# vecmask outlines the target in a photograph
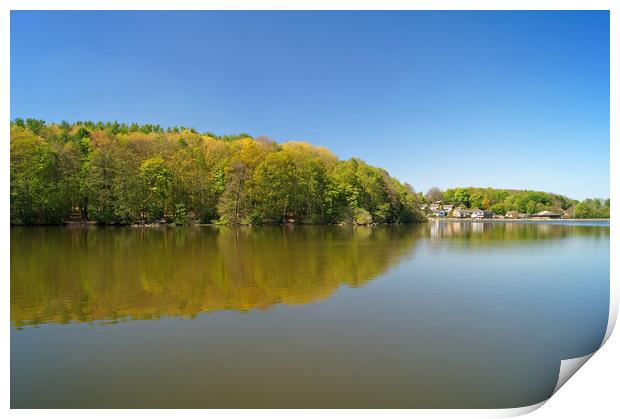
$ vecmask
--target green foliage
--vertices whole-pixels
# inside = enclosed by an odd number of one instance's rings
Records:
[[[523,190],[516,190],[485,188],[467,187],[469,188],[461,188],[447,189],[444,194],[445,198],[443,202],[466,208],[474,208],[489,209],[497,214],[504,214],[510,211],[516,211],[522,213],[532,214],[544,210],[566,210],[572,205],[571,200],[564,196],[542,192]]]
[[[610,200],[608,199],[604,201],[601,199],[587,199],[575,205],[575,218],[609,218],[610,214]]]
[[[326,149],[299,142],[277,143],[266,137],[254,139],[247,134],[218,136],[183,127],[164,128],[153,124],[81,121],[74,123],[47,124],[43,121],[17,118],[11,124],[11,222],[15,224],[57,224],[70,218],[96,221],[102,224],[118,224],[167,221],[182,225],[194,220],[227,224],[294,223],[407,223],[425,220],[419,209],[420,197],[409,185],[398,182],[382,169],[373,167],[358,159],[341,161]]]
[[[529,200],[526,205],[525,210],[526,213],[529,214],[533,214],[539,211],[539,205],[536,201],[532,200]]]
[[[523,213],[531,215],[546,210],[562,214],[566,217],[585,218],[609,218],[609,200],[595,199],[587,199],[581,202],[572,200],[562,195],[536,191],[469,187],[465,188],[452,188],[443,192],[434,187],[426,194],[426,201],[438,200],[434,198],[442,197],[444,203],[466,208],[490,209],[493,213],[503,215],[509,212]]]
[[[502,203],[498,203],[491,206],[491,210],[494,214],[505,215],[507,211],[506,209],[506,205]]]
[[[42,120],[27,118],[25,124],[26,128],[31,132],[35,134],[39,134],[44,126],[45,126],[45,122],[46,121]]]
[[[468,209],[471,205],[471,196],[469,190],[462,188],[458,188],[454,190],[454,201],[455,205],[463,207],[468,207]]]
[[[360,225],[368,225],[372,223],[373,221],[371,214],[366,210],[363,208],[356,208],[354,212],[354,223]]]
[[[117,185],[119,181],[119,165],[120,163],[110,150],[104,148],[100,148],[94,152],[91,158],[90,164],[87,170],[86,183],[87,196],[91,204],[89,214],[93,219],[103,224],[112,224],[119,217],[117,189]]]
[[[187,212],[185,205],[181,203],[177,204],[176,203],[175,212],[174,223],[177,225],[184,225],[188,223]]]
[[[283,151],[278,151],[267,155],[257,168],[253,180],[255,188],[255,204],[256,218],[278,222],[284,221],[297,203],[297,194],[301,185],[296,185],[294,181],[295,174],[296,169],[289,155]]]
[[[69,179],[67,171],[69,167],[61,150],[54,147],[31,131],[16,124],[11,127],[10,168],[10,209],[11,224],[57,224],[70,215],[71,206],[67,199],[72,196],[73,183],[69,181],[63,183],[63,179]]]
[[[147,218],[151,221],[156,221],[162,219],[165,215],[166,206],[169,200],[172,183],[172,174],[162,157],[153,157],[144,161],[140,166],[140,174],[146,198]]]

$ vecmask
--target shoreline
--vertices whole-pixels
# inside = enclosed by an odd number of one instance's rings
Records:
[[[394,225],[419,225],[434,222],[467,223],[513,223],[517,224],[532,223],[555,223],[559,224],[568,223],[590,223],[595,222],[610,223],[610,219],[595,218],[579,219],[574,218],[546,219],[537,218],[519,219],[503,219],[491,218],[483,219],[463,218],[441,217],[428,217],[427,221],[423,221],[412,223],[391,223],[369,224],[296,224],[292,223],[276,224],[259,224],[255,225],[247,224],[239,224],[235,225],[229,224],[205,223],[191,223],[183,225],[167,224],[98,224],[92,221],[82,222],[69,222],[61,224],[48,225],[44,224],[23,225],[15,224],[10,225],[10,227],[28,227],[26,228],[47,227],[82,228],[95,227],[124,228],[145,228],[149,229],[154,228],[201,227],[214,227],[243,228],[260,226],[263,227],[273,227],[314,226],[325,226],[376,227]]]
[[[559,222],[557,223],[568,222],[610,222],[610,218],[585,218],[581,219],[573,218],[558,218],[554,219],[550,218],[536,218],[514,219],[507,219],[489,218],[483,219],[463,218],[441,217],[428,217],[429,222],[434,221],[461,222],[484,222],[507,223],[528,223],[533,222],[538,223]]]

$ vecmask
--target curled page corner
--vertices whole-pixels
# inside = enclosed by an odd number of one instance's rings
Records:
[[[560,369],[557,383],[553,393],[554,394],[585,364],[596,352],[596,351],[587,355],[580,357],[570,359],[566,359],[561,361]]]
[[[610,305],[608,322],[605,335],[601,346],[605,344],[611,335],[615,327],[618,315],[618,285],[614,285],[613,280],[610,289]]]
[[[513,417],[525,415],[532,412],[536,410],[546,403],[548,399],[541,402],[527,406],[515,408],[501,409],[495,411],[494,417],[503,418],[509,417]]]

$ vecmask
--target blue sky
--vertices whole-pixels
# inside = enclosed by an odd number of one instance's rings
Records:
[[[430,187],[483,186],[532,189],[560,193],[576,198],[609,197],[609,12],[67,12],[11,12],[11,117],[34,117],[50,121],[109,120],[191,126],[203,132],[265,134],[279,141],[301,140],[328,147],[341,158],[359,157],[424,191]]]

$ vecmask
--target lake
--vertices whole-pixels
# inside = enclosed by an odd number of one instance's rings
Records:
[[[609,222],[500,223],[435,221],[420,225],[365,227],[318,226],[130,228],[11,227],[11,408],[264,408],[508,408],[530,405],[548,398],[556,385],[561,359],[579,357],[598,349],[606,332],[609,304]]]

